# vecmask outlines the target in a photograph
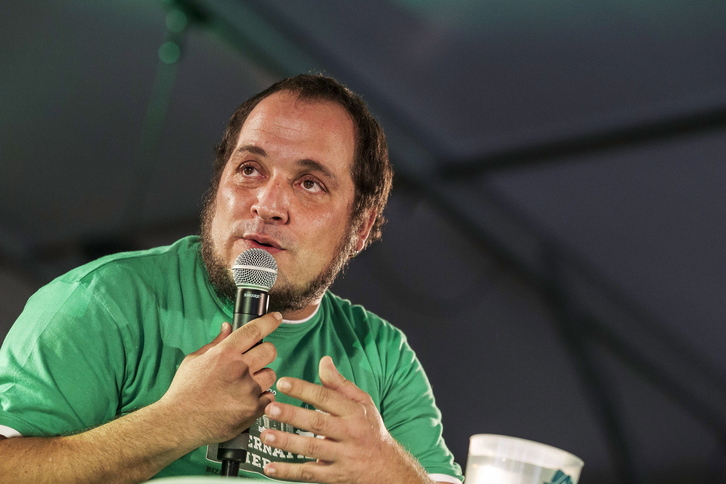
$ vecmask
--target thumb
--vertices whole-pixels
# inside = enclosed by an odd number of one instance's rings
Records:
[[[324,387],[334,390],[361,404],[367,402],[369,398],[368,394],[359,388],[352,382],[348,380],[339,372],[330,356],[325,356],[320,360],[319,367],[319,374],[321,382]]]
[[[220,333],[209,343],[203,346],[191,354],[198,355],[202,355],[212,348],[216,346],[230,335],[232,331],[231,325],[227,321],[221,325]]]

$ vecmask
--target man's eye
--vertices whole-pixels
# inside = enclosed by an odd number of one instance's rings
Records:
[[[257,170],[254,166],[250,165],[242,165],[239,170],[243,175],[248,176],[252,176],[256,174]]]
[[[321,184],[314,180],[310,179],[306,179],[302,181],[302,187],[306,190],[311,192],[315,192],[315,193],[323,191],[323,186],[322,188]]]

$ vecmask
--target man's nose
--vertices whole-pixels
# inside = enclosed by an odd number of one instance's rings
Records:
[[[290,195],[288,186],[283,180],[272,180],[258,188],[256,194],[256,199],[251,208],[253,214],[259,217],[266,223],[285,224],[289,218],[289,199]]]

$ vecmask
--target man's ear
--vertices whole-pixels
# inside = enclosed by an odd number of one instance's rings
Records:
[[[355,235],[357,239],[354,248],[356,254],[360,252],[366,245],[366,242],[369,236],[378,214],[373,208],[367,210],[361,218],[360,224],[356,231]]]

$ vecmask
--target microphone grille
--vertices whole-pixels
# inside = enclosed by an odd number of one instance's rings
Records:
[[[251,248],[241,253],[237,258],[232,268],[233,277],[237,286],[250,287],[269,291],[276,281],[278,269],[277,264],[273,256],[263,249],[255,248]]]

